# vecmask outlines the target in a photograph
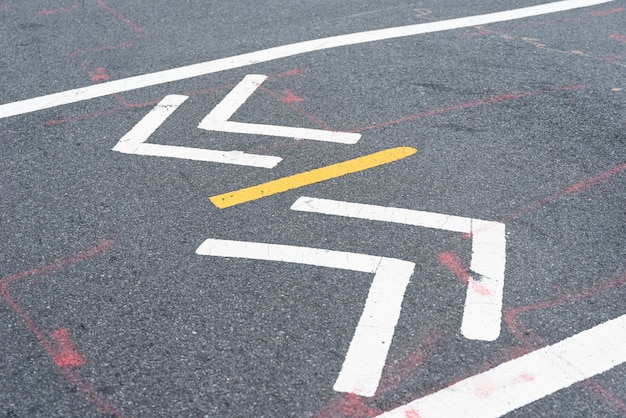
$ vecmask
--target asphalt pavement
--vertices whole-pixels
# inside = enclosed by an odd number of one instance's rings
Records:
[[[626,1],[385,1],[250,2],[75,0],[69,2],[0,0],[0,242],[0,417],[360,417],[391,416],[624,417],[626,411]]]

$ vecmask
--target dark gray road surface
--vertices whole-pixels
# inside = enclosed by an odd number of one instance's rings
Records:
[[[373,417],[491,368],[626,314],[626,2],[620,1],[517,20],[323,50],[0,119],[2,154],[0,166],[0,415],[9,417],[162,416],[276,416]],[[541,4],[540,0],[498,1],[286,1],[250,2],[77,0],[67,1],[0,1],[0,96],[2,104],[311,39],[488,13]],[[365,397],[333,390],[369,290],[371,274],[296,264],[196,255],[195,250],[208,238],[292,245],[391,257],[416,263],[375,397]],[[471,254],[471,237],[452,232],[289,210],[300,196],[410,209],[506,223],[506,260],[501,333],[495,341],[468,340],[460,332]],[[168,93],[191,96],[148,139],[152,143],[280,156],[284,160],[272,169],[118,153],[110,149]],[[622,364],[508,413],[512,417],[626,416],[626,366]],[[355,145],[200,130],[197,125],[247,73],[270,76],[231,117],[235,121],[362,133]],[[400,146],[418,149],[415,155],[384,165],[224,209],[215,208],[209,197]],[[489,398],[490,384],[473,395]],[[626,329],[607,346],[626,339]]]

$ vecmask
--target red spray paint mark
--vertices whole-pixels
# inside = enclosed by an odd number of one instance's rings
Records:
[[[530,212],[540,208],[566,195],[571,194],[578,193],[583,191],[607,180],[618,174],[626,171],[626,162],[613,168],[589,178],[573,184],[564,188],[556,193],[524,207],[504,217],[499,221],[503,223],[506,223],[516,219]]]
[[[515,99],[563,91],[574,90],[578,90],[584,87],[580,85],[567,85],[548,90],[539,90],[523,93],[507,93],[474,101],[448,106],[423,112],[393,120],[353,129],[347,132],[360,132],[372,129],[384,127],[422,118],[459,110],[485,105],[493,104]]]
[[[56,366],[60,368],[73,367],[78,367],[84,365],[85,360],[75,349],[73,344],[69,336],[68,330],[64,328],[60,328],[53,331],[51,335],[57,347],[57,349],[52,358]]]
[[[397,387],[400,383],[408,378],[416,372],[432,352],[434,352],[439,346],[444,337],[443,333],[436,331],[432,331],[427,333],[423,340],[416,346],[414,350],[408,353],[398,360],[388,364],[384,369],[377,392],[380,395],[389,392]]]
[[[612,392],[604,387],[594,379],[587,379],[581,383],[585,390],[589,393],[595,396],[605,402],[609,406],[616,411],[620,412],[624,416],[626,416],[626,403]]]
[[[304,100],[305,99],[295,95],[291,90],[287,89],[285,89],[282,94],[282,98],[279,99],[284,103],[296,103],[303,102]]]
[[[360,417],[364,418],[369,417],[374,417],[380,414],[380,410],[372,408],[366,404],[364,399],[358,395],[350,393],[339,396],[336,400],[332,402],[323,409],[315,414],[313,418],[321,418]]]
[[[315,116],[309,113],[301,107],[295,104],[295,101],[284,101],[285,97],[283,94],[275,92],[271,90],[264,86],[260,86],[259,90],[263,91],[269,94],[286,105],[286,106],[300,114],[315,124],[318,128],[331,131],[332,129],[321,120]]]
[[[94,112],[72,117],[59,119],[54,119],[48,120],[43,123],[46,126],[52,126],[59,125],[67,123],[79,121],[112,114],[127,110],[126,108],[116,108],[114,109],[110,109],[106,111],[102,111]]]
[[[102,47],[84,49],[80,49],[72,51],[69,55],[71,58],[75,58],[79,55],[94,52],[98,52],[111,50],[127,48],[132,46],[132,43],[120,43],[122,44],[104,46]]]
[[[304,74],[306,70],[302,69],[297,68],[293,69],[287,70],[286,71],[268,76],[267,81],[273,80],[284,77],[288,77],[298,75]]]
[[[9,5],[0,5],[0,11],[7,11],[11,8],[10,7]]]
[[[413,410],[407,410],[409,411],[405,411],[405,418],[421,418],[420,414],[417,411]]]
[[[85,62],[79,60],[79,63],[84,70],[89,74],[90,78],[93,83],[98,83],[103,81],[107,81],[111,78],[104,67],[96,67],[95,69],[91,69]],[[102,47],[87,49],[81,49],[73,51],[69,54],[70,57],[77,60],[79,55],[94,52],[106,51],[126,48],[131,46],[131,43],[122,43],[122,44],[106,46]]]
[[[100,412],[122,418],[122,413],[116,408],[94,388],[72,369],[84,364],[84,358],[75,350],[68,333],[63,327],[52,332],[52,341],[40,330],[34,322],[18,304],[10,294],[10,285],[19,280],[31,276],[55,272],[105,252],[113,246],[114,242],[110,240],[106,240],[96,245],[76,254],[47,265],[27,270],[7,276],[0,281],[0,295],[17,316],[22,320],[28,330],[32,333],[51,359],[59,372],[67,382],[97,408]]]
[[[443,265],[462,283],[466,285],[469,284],[470,278],[469,272],[464,268],[463,264],[458,257],[454,254],[450,252],[441,252],[437,254],[437,259],[439,263]]]
[[[620,60],[624,58],[626,58],[626,55],[608,55],[610,56],[606,56],[602,57],[603,60],[608,61],[615,61]]]
[[[96,0],[97,4],[112,14],[116,17],[123,22],[134,31],[141,34],[144,34],[144,29],[140,27],[128,19],[116,10],[108,5],[102,0]]]
[[[595,16],[604,16],[617,13],[623,12],[626,10],[622,7],[617,7],[619,8],[614,8],[606,10],[593,11],[589,11],[588,14]]]
[[[68,13],[72,12],[81,7],[81,6],[76,4],[71,6],[63,8],[51,10],[46,10],[40,11],[39,10],[38,15],[43,16],[58,14]]]
[[[410,352],[400,359],[391,363],[386,366],[377,391],[377,397],[394,389],[403,381],[417,371],[429,354],[436,349],[443,337],[440,332],[429,332],[421,343],[416,347],[414,351]],[[337,417],[350,418],[373,417],[379,415],[382,411],[370,405],[370,399],[361,397],[355,394],[350,393],[343,394],[331,402],[322,409],[313,415],[316,418],[324,418]]]
[[[585,289],[576,293],[562,294],[553,299],[543,301],[509,310],[503,314],[503,321],[511,331],[516,338],[530,351],[534,348],[544,347],[547,344],[534,332],[523,324],[518,318],[520,314],[532,311],[554,307],[575,302],[613,290],[626,284],[626,273],[623,274],[613,279]],[[613,409],[626,415],[626,403],[607,389],[602,386],[595,379],[591,378],[580,383],[586,391],[603,401]]]
[[[101,67],[96,67],[93,71],[89,71],[90,77],[93,83],[97,83],[102,81],[106,81],[110,79],[110,78],[105,68]]]
[[[437,254],[437,260],[464,284],[469,285],[471,278],[471,276],[468,270],[456,255],[450,252],[441,252]],[[473,289],[478,293],[482,295],[489,295],[492,293],[487,288],[475,280],[473,280]]]
[[[626,43],[626,35],[624,34],[613,34],[615,35],[610,35],[609,38],[612,39],[616,40],[620,42]]]

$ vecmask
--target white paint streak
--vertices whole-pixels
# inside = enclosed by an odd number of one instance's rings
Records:
[[[626,362],[626,314],[577,334],[562,341],[507,362],[480,374],[470,377],[430,395],[425,396],[379,416],[386,418],[417,416],[424,418],[437,417],[482,418],[499,417],[572,385],[601,373]]]
[[[400,313],[405,291],[416,264],[401,260],[355,253],[326,250],[313,248],[261,243],[211,239],[206,239],[195,252],[202,255],[285,262],[335,268],[375,274],[363,311],[350,344],[342,367],[334,387],[336,391],[353,393],[363,396],[374,396],[379,382]]]
[[[91,99],[108,95],[186,79],[292,56],[344,46],[360,44],[384,40],[437,32],[518,19],[559,12],[611,2],[612,0],[566,0],[558,2],[481,15],[413,25],[362,32],[318,39],[286,45],[172,69],[107,82],[0,105],[0,118],[4,118]]]
[[[301,197],[291,206],[292,210],[411,225],[448,231],[472,234],[472,259],[470,268],[476,277],[469,279],[461,328],[463,335],[469,339],[491,341],[498,338],[500,331],[506,253],[505,225],[501,223],[421,211],[306,197]]]
[[[267,168],[272,168],[282,160],[280,157],[250,154],[239,151],[224,151],[187,147],[145,143],[150,136],[189,96],[179,95],[168,95],[160,102],[125,135],[120,140],[112,150],[127,154],[164,157],[230,164]]]
[[[361,134],[281,126],[249,123],[233,122],[228,120],[262,83],[268,76],[252,74],[247,76],[198,124],[198,128],[213,131],[219,131],[235,133],[261,135],[332,142],[347,144],[355,144],[361,139]]]

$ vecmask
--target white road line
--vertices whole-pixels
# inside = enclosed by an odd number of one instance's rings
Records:
[[[219,131],[236,133],[262,135],[332,142],[347,144],[357,144],[362,134],[282,126],[235,122],[228,120],[262,83],[268,77],[264,75],[250,74],[245,77],[199,124],[197,128],[213,131]]]
[[[243,80],[236,85],[222,100],[219,104],[215,106],[207,116],[203,120],[198,127],[202,129],[209,129],[204,125],[208,125],[213,121],[226,121],[231,118],[238,109],[239,109],[267,78],[265,75],[250,74],[245,76]]]
[[[479,340],[492,341],[498,338],[500,331],[506,256],[506,244],[505,225],[501,223],[476,219],[472,219],[472,256],[470,264],[470,271],[474,272],[469,278],[464,311],[461,328],[461,332],[466,338]]]
[[[499,337],[501,325],[501,317],[506,256],[505,225],[501,223],[421,211],[306,197],[301,197],[291,206],[292,210],[388,222],[472,234],[472,258],[470,269],[473,273],[468,281],[461,331],[466,338],[475,340],[492,341]]]
[[[120,140],[112,150],[127,154],[164,157],[230,164],[267,168],[273,168],[283,159],[279,157],[244,153],[240,151],[224,151],[187,147],[145,143],[150,136],[189,96],[180,95],[168,95],[162,100],[127,133]]]
[[[324,38],[290,44],[167,70],[107,82],[0,105],[0,119],[113,94],[205,75],[311,52],[346,46],[449,30],[513,20],[559,12],[611,2],[612,0],[567,0],[546,4],[475,16],[355,33]]]
[[[436,417],[485,418],[501,416],[579,382],[594,376],[626,362],[626,314],[596,326],[557,343],[535,351],[474,376],[470,377],[430,395],[425,396],[379,416],[381,418],[419,417],[423,418]]]
[[[414,263],[396,259],[353,253],[283,245],[213,239],[206,239],[195,252],[202,255],[285,262],[335,268],[375,274],[364,308],[334,387],[336,391],[353,393],[363,396],[374,396],[379,382],[400,313],[405,291],[414,269]]]
[[[130,149],[146,141],[155,130],[160,127],[167,118],[183,103],[188,99],[188,96],[180,95],[169,95],[164,98],[126,134],[120,140],[113,150],[123,152],[122,149]]]

